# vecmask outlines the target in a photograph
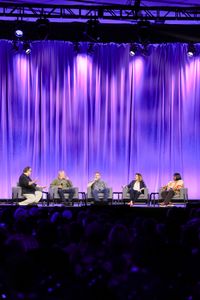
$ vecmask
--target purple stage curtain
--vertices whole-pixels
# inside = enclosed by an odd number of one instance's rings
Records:
[[[38,183],[48,187],[50,183],[57,175],[59,169],[65,170],[75,186],[79,187],[80,191],[86,191],[86,185],[93,177],[94,171],[100,171],[104,180],[116,191],[121,191],[121,186],[132,180],[136,172],[141,172],[150,192],[157,191],[159,187],[171,180],[174,172],[180,172],[189,190],[190,199],[200,199],[199,179],[200,161],[200,57],[188,58],[186,54],[187,44],[163,44],[150,46],[150,55],[146,57],[139,56],[129,57],[129,44],[96,44],[92,55],[87,54],[87,43],[81,43],[80,54],[75,52],[73,43],[58,41],[38,41],[32,43],[32,53],[28,56],[21,51],[15,53],[12,48],[12,42],[1,40],[0,45],[0,146],[1,170],[0,175],[0,198],[11,198],[11,187],[16,184],[24,167],[28,165],[33,169],[32,179],[38,178]]]

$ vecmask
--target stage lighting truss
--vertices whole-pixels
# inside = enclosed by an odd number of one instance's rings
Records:
[[[159,22],[163,21],[167,22],[184,23],[187,21],[192,22],[200,21],[200,6],[168,6],[143,6],[140,1],[136,0],[133,5],[60,5],[58,4],[54,5],[30,3],[13,3],[0,1],[0,17],[12,19],[31,19],[46,18],[56,20],[66,19],[77,20],[99,19],[110,20],[118,22],[127,21],[133,22],[134,21],[145,20]]]

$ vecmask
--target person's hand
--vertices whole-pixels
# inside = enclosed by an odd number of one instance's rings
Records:
[[[42,190],[47,188],[47,186],[41,186],[41,188]]]
[[[37,189],[38,188],[42,190],[46,188],[48,186],[41,186],[37,185]]]
[[[35,184],[37,181],[37,177],[35,180],[29,181],[29,185]]]
[[[167,185],[166,185],[162,187],[162,190],[167,190]]]

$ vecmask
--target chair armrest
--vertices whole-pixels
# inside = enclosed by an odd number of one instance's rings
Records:
[[[149,193],[148,188],[144,188],[143,191],[144,191],[144,195],[143,193],[145,199],[148,199],[149,197]]]
[[[128,191],[128,186],[124,186],[122,189],[122,199],[124,199],[131,198],[127,195]]]
[[[58,187],[56,186],[52,186],[54,187],[49,187],[49,192],[48,190],[49,196],[49,198],[52,199],[56,196],[55,195],[59,194],[58,193]]]
[[[19,186],[14,186],[16,187],[12,187],[12,198],[15,199],[20,199],[25,197],[22,195],[22,188]]]
[[[186,200],[188,200],[188,189],[186,188],[181,188],[180,191],[180,198]]]
[[[87,193],[86,197],[87,199],[91,199],[92,197],[92,191],[91,186],[88,186],[87,189]]]

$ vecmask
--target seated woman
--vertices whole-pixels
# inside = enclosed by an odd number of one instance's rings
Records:
[[[140,173],[136,173],[135,176],[135,180],[132,180],[127,186],[129,194],[130,192],[130,197],[131,201],[128,204],[128,205],[133,206],[135,201],[137,200],[142,193],[144,193],[144,188],[146,188],[146,186],[144,182],[141,174]]]
[[[168,182],[168,184],[162,187],[161,196],[164,201],[161,204],[160,202],[160,206],[170,206],[172,205],[171,200],[175,194],[180,193],[180,189],[184,187],[184,183],[182,179],[181,180],[181,175],[178,173],[174,173],[173,177],[173,181]]]

